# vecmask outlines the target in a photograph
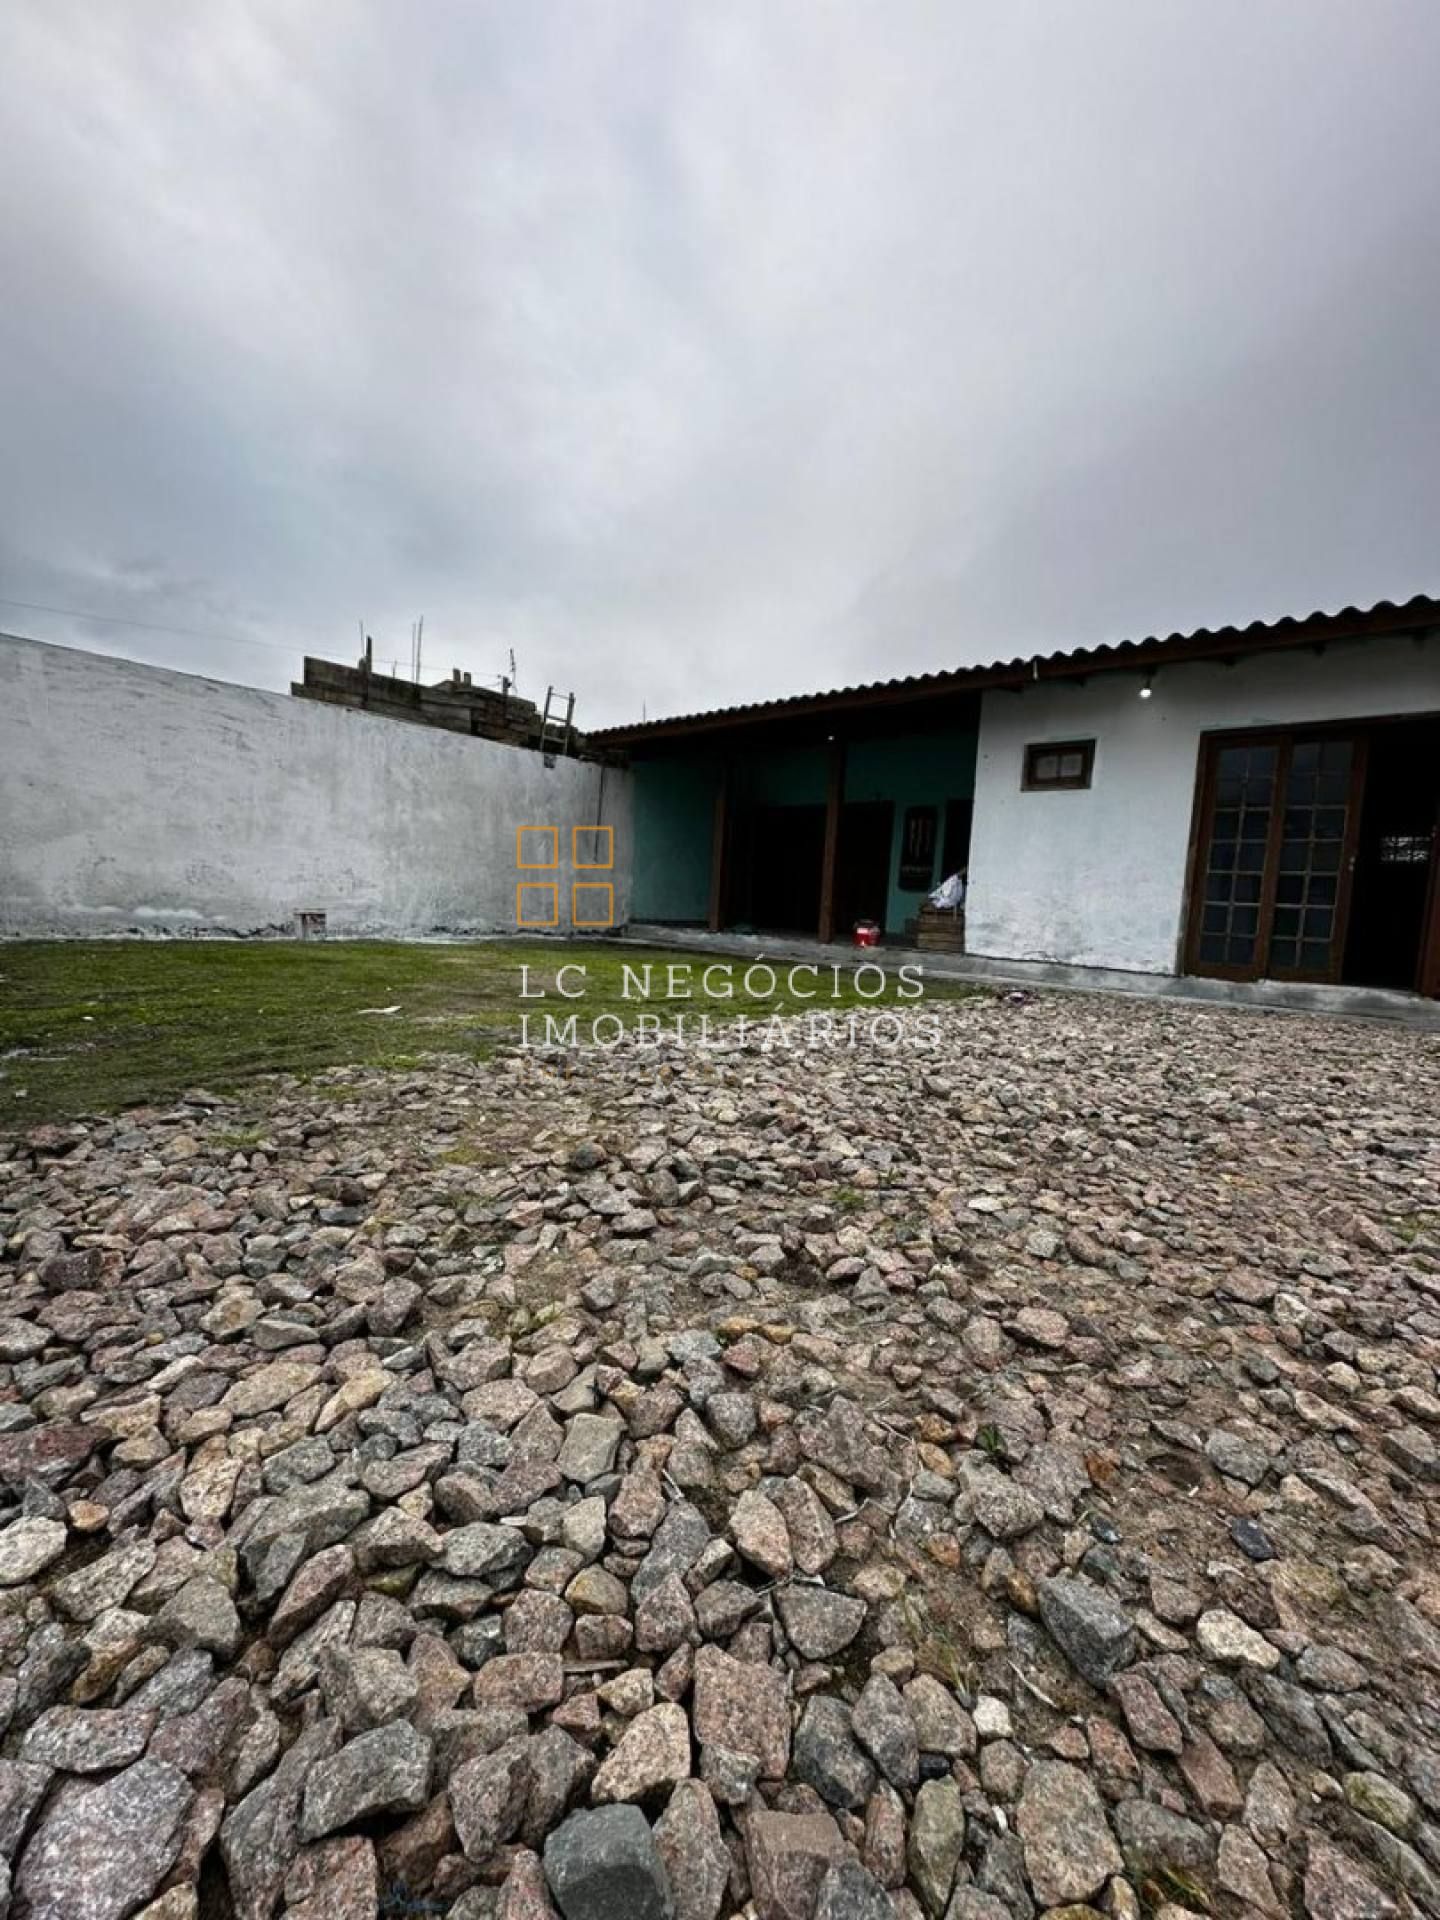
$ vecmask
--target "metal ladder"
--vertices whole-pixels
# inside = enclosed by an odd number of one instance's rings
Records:
[[[573,715],[575,700],[573,692],[563,696],[552,687],[547,687],[540,732],[540,744],[546,767],[553,767],[558,755],[569,756],[573,740]],[[563,700],[563,720],[560,716],[560,704]]]

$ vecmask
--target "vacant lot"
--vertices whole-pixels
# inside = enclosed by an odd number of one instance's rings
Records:
[[[405,1067],[318,1062],[366,1031],[354,1004],[403,1002],[411,1043],[460,1009],[499,1035],[484,989],[516,951],[243,953],[222,1005],[238,1072],[250,1000],[316,1006],[322,1035],[305,1071],[80,1124],[40,1125],[0,1151],[0,1798],[20,1913],[178,1916],[202,1915],[554,1920],[547,1883],[573,1920],[625,1913],[682,1920],[1033,1920],[1036,1913],[1399,1920],[1440,1911],[1440,1040],[1389,1028],[1095,998],[975,996],[939,1009],[936,1045],[820,1052],[774,1045],[448,1054]],[[167,950],[153,964],[196,973],[182,1033],[202,1047],[210,952]]]
[[[668,966],[694,966],[693,957],[597,943],[508,942],[462,944],[231,942],[113,942],[0,944],[0,1127],[169,1099],[191,1087],[225,1090],[270,1071],[307,1072],[346,1062],[399,1066],[440,1050],[479,1057],[518,1037],[526,1013],[540,1035],[546,1012],[590,1020],[609,1013],[630,1025],[644,1010],[665,1004],[624,997],[624,970],[652,967],[657,994]],[[781,967],[776,994],[743,991],[744,962],[738,962],[734,997],[703,1002],[715,1022],[795,1008]],[[555,975],[565,965],[585,967],[583,999],[568,1001],[555,992]],[[827,981],[826,1006],[860,1005],[846,982],[833,997]],[[522,998],[522,969],[529,992],[546,998]]]

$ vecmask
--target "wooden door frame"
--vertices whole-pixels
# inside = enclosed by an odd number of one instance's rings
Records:
[[[1440,1000],[1440,821],[1430,836],[1430,895],[1421,928],[1421,961],[1415,973],[1415,991],[1429,1000]]]
[[[1195,977],[1214,978],[1246,983],[1268,978],[1294,984],[1336,984],[1340,978],[1348,935],[1355,857],[1369,745],[1368,722],[1213,731],[1201,737],[1202,785],[1192,835],[1185,958],[1186,972]],[[1352,748],[1345,831],[1338,868],[1330,964],[1324,971],[1302,968],[1271,969],[1269,962],[1280,855],[1284,836],[1285,796],[1296,746],[1317,739],[1350,739]],[[1206,832],[1206,821],[1213,817],[1215,771],[1220,753],[1232,745],[1274,746],[1276,755],[1273,793],[1258,907],[1253,961],[1245,966],[1201,962],[1198,951],[1203,925],[1203,857],[1214,834]]]
[[[1414,988],[1421,996],[1440,999],[1440,806],[1437,806],[1437,818],[1432,830],[1430,873],[1427,901],[1422,917],[1420,948]]]
[[[1203,731],[1199,740],[1197,781],[1188,857],[1182,944],[1182,972],[1191,976],[1249,983],[1262,977],[1259,955],[1267,951],[1273,902],[1274,863],[1278,859],[1281,779],[1285,764],[1286,731],[1282,728],[1260,727],[1250,729]],[[1255,947],[1256,960],[1248,966],[1206,963],[1202,972],[1198,951],[1204,914],[1204,858],[1213,835],[1206,832],[1206,821],[1212,818],[1216,768],[1220,751],[1231,745],[1261,746],[1274,745],[1277,751],[1274,792],[1262,879]]]
[[[1268,865],[1265,886],[1271,897],[1268,912],[1263,914],[1265,969],[1258,977],[1308,984],[1339,984],[1348,937],[1355,865],[1369,748],[1369,735],[1363,726],[1328,736],[1350,738],[1352,747],[1345,830],[1341,848],[1331,942],[1331,964],[1323,971],[1302,968],[1278,970],[1269,967],[1269,940],[1273,930],[1274,898],[1269,884],[1276,876],[1277,869]],[[1296,744],[1315,737],[1310,728],[1294,729],[1283,746],[1281,764],[1287,784]],[[1277,863],[1283,836],[1284,797],[1282,793],[1272,825],[1271,846]]]
[[[1218,749],[1226,745],[1276,742],[1284,746],[1298,738],[1353,737],[1366,765],[1374,733],[1396,726],[1440,721],[1440,710],[1429,709],[1314,722],[1267,724],[1252,727],[1201,730],[1197,746],[1197,762],[1177,956],[1180,974],[1244,982],[1272,976],[1288,981],[1316,980],[1317,976],[1296,974],[1266,976],[1259,970],[1212,967],[1200,973],[1197,948],[1203,911],[1203,856],[1209,845],[1205,829]],[[1440,816],[1433,830],[1429,897],[1422,928],[1413,989],[1423,997],[1440,998]],[[1342,970],[1353,886],[1354,857],[1364,794],[1363,775],[1357,785],[1353,764],[1350,806],[1337,900],[1337,914],[1344,894],[1345,924],[1337,930],[1335,979]],[[1277,804],[1267,851],[1256,952],[1268,951],[1270,929],[1267,899],[1273,914],[1271,849],[1279,846],[1276,829],[1282,810]],[[1276,794],[1279,801],[1281,765],[1277,760]]]

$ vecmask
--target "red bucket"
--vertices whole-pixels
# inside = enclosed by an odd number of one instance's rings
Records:
[[[853,929],[853,947],[858,948],[875,948],[880,944],[881,930],[877,923],[867,920],[856,922]]]

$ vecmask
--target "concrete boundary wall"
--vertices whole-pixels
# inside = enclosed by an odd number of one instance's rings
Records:
[[[630,884],[630,774],[563,758],[549,769],[536,752],[76,650],[0,635],[0,934],[14,937],[289,932],[302,910],[322,910],[332,934],[384,936],[514,931],[517,879],[556,882],[562,931],[568,930],[572,879],[612,883],[616,923],[628,916]],[[591,874],[573,873],[571,828],[598,822],[614,827],[614,870]],[[559,828],[559,867],[525,876],[516,870],[516,828],[534,824]],[[602,894],[582,896],[587,918],[603,905]],[[543,910],[545,897],[531,895],[526,912]]]

